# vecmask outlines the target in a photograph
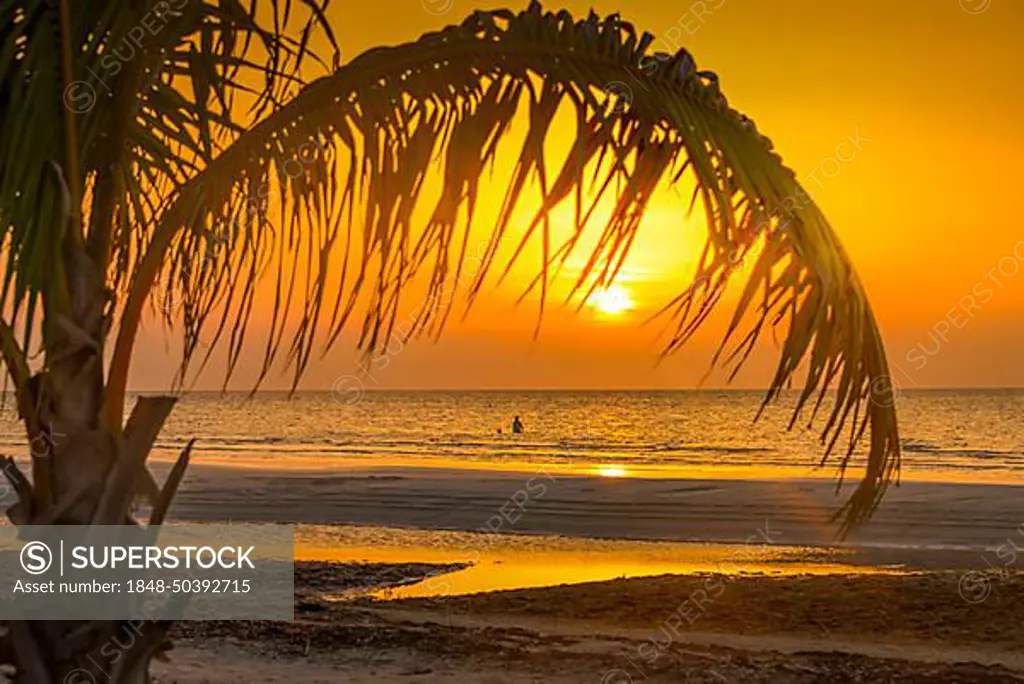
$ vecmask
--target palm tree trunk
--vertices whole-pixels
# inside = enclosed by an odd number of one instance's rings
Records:
[[[58,313],[48,306],[44,323],[45,367],[19,390],[19,406],[30,436],[35,428],[42,432],[32,438],[33,484],[18,473],[13,476],[20,500],[7,514],[16,525],[135,525],[129,511],[142,476],[149,477],[144,464],[175,400],[169,397],[139,398],[122,434],[104,428],[99,417],[104,400],[103,345],[107,330],[106,309],[107,296],[97,269],[79,245],[63,248],[71,306]],[[149,681],[149,663],[163,648],[171,622],[111,621],[53,621],[9,622],[4,649],[17,669],[16,682],[27,684],[85,684],[103,681],[112,684],[141,684]],[[160,497],[163,507],[168,506],[171,490]]]
[[[94,684],[98,682],[113,684],[148,684],[150,660],[160,652],[170,623],[156,622],[91,622],[35,621],[33,622],[10,622],[10,637],[16,656],[17,674],[14,681],[18,684]]]
[[[113,684],[139,684],[147,682],[150,660],[162,648],[170,622],[115,621],[53,621],[9,622],[8,636],[17,673],[16,682],[28,684],[84,684],[103,681]],[[134,492],[134,479],[126,486],[124,455],[130,451],[117,446],[138,443],[132,436],[140,434],[141,419],[132,423],[136,430],[119,440],[77,421],[85,415],[63,412],[58,408],[72,406],[65,402],[53,402],[55,439],[52,453],[54,504],[49,511],[38,511],[28,522],[34,524],[56,523],[85,525],[94,524],[116,513],[120,523],[134,524],[125,510]],[[133,417],[158,415],[153,403],[141,400]],[[162,420],[150,423],[148,432],[154,439]],[[73,384],[70,391],[81,390]]]

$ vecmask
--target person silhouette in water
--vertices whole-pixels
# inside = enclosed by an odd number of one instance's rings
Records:
[[[512,424],[512,432],[516,434],[520,434],[524,432],[523,424],[518,415],[516,415]]]

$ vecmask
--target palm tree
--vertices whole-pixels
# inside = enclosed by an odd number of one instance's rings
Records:
[[[769,323],[786,328],[781,360],[764,403],[772,401],[803,368],[807,375],[793,419],[833,397],[822,432],[827,460],[843,434],[849,442],[835,457],[842,473],[866,430],[870,430],[865,475],[842,510],[845,530],[867,518],[899,469],[899,443],[884,350],[865,292],[832,228],[750,120],[729,107],[713,73],[698,70],[690,54],[649,54],[653,39],[619,18],[545,12],[535,1],[524,11],[475,12],[462,23],[398,47],[373,49],[341,67],[324,4],[221,0],[11,0],[0,7],[0,207],[5,267],[0,300],[0,347],[29,444],[48,444],[31,452],[31,478],[10,458],[4,470],[20,496],[8,515],[15,524],[135,524],[129,509],[137,493],[153,501],[152,526],[162,521],[189,459],[187,448],[161,488],[145,468],[148,454],[175,401],[172,397],[143,397],[124,421],[127,378],[137,333],[149,306],[183,334],[182,376],[205,347],[226,349],[229,379],[244,347],[255,300],[274,297],[272,325],[258,382],[281,357],[299,382],[314,349],[326,349],[359,317],[359,348],[369,354],[392,338],[406,286],[415,276],[428,279],[428,297],[401,339],[441,331],[453,307],[443,294],[447,278],[466,278],[466,248],[480,181],[523,104],[529,124],[500,214],[470,282],[468,307],[492,270],[507,270],[526,245],[537,242],[544,256],[534,284],[544,302],[551,279],[589,229],[600,235],[574,288],[583,297],[615,279],[655,187],[692,179],[709,227],[696,279],[664,311],[677,324],[667,352],[675,351],[714,310],[744,255],[756,259],[720,352],[737,369]],[[17,665],[19,682],[58,682],[89,659],[110,668],[113,682],[147,682],[149,661],[165,647],[168,623],[154,623],[115,664],[97,651],[118,623],[9,622],[0,653]],[[543,149],[558,108],[570,108],[578,120],[572,151],[560,166],[547,163]],[[538,182],[543,199],[510,261],[499,249],[526,188]],[[425,203],[424,179],[439,158],[444,185],[424,225],[413,229],[414,208]],[[576,203],[571,239],[553,245],[548,211],[564,201]],[[609,221],[595,230],[591,214],[602,198],[615,206]],[[607,85],[642,80],[627,102]],[[327,66],[310,45],[335,49],[334,64]],[[265,207],[269,187],[277,194],[274,212]],[[256,288],[261,276],[275,286]]]

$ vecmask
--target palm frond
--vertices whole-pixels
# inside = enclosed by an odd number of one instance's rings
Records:
[[[237,0],[146,0],[128,3],[119,0],[61,3],[50,0],[13,0],[0,6],[0,175],[0,232],[4,237],[4,262],[0,309],[8,319],[23,318],[26,348],[36,319],[38,298],[54,287],[63,255],[59,247],[65,228],[60,224],[62,184],[85,196],[82,205],[90,255],[109,280],[112,296],[122,292],[140,250],[144,247],[163,207],[157,198],[172,196],[243,130],[297,91],[304,62],[313,57],[306,44],[314,29],[327,29],[318,0],[281,4],[273,0],[242,4]],[[74,149],[80,172],[65,168],[70,136],[61,134],[65,115],[73,113]],[[69,74],[61,74],[62,34],[74,55]],[[60,21],[60,8],[69,7],[67,21]]]
[[[261,274],[274,279],[273,323],[265,350],[264,376],[276,358],[285,355],[298,382],[319,339],[329,348],[361,310],[360,349],[379,350],[394,333],[404,293],[415,276],[427,278],[427,296],[403,338],[441,329],[452,310],[444,283],[463,272],[478,188],[522,105],[529,111],[529,125],[499,217],[471,284],[470,304],[492,270],[506,272],[528,243],[540,242],[544,258],[535,285],[546,296],[553,272],[577,249],[584,231],[599,231],[574,290],[585,295],[616,278],[655,188],[693,179],[708,225],[707,243],[692,285],[665,309],[677,326],[665,353],[675,352],[714,311],[728,282],[738,279],[737,257],[760,252],[720,351],[738,369],[766,328],[785,327],[781,358],[764,404],[771,402],[806,367],[806,377],[793,420],[834,392],[834,401],[822,429],[826,461],[836,457],[841,479],[865,431],[870,431],[865,474],[843,510],[846,530],[868,517],[898,472],[900,451],[885,352],[864,289],[834,231],[813,201],[786,201],[808,196],[751,121],[728,106],[714,74],[700,71],[688,53],[650,55],[652,38],[616,16],[576,20],[566,12],[546,13],[536,1],[524,12],[476,12],[465,22],[399,47],[374,49],[308,86],[213,155],[200,146],[193,152],[203,167],[162,211],[131,276],[128,300],[111,371],[111,385],[122,390],[142,308],[156,281],[167,282],[182,305],[186,369],[205,330],[227,346],[229,378],[244,346]],[[526,191],[535,182],[542,192],[540,204],[511,260],[499,264],[500,244]],[[576,137],[563,164],[551,168],[543,153],[556,112],[566,106],[576,113]],[[568,201],[575,202],[575,229],[569,241],[553,246],[548,218],[551,208]],[[423,183],[439,157],[444,185],[422,230],[414,226],[413,213],[427,201]],[[637,82],[626,110],[604,92],[608,83]],[[280,184],[281,201],[275,216],[259,207],[262,190]],[[609,199],[615,210],[602,227],[592,227],[595,206]]]

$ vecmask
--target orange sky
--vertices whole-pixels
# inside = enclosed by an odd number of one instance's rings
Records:
[[[1024,136],[1019,132],[1024,58],[1017,33],[1024,22],[1024,4],[1014,0],[926,0],[829,3],[812,0],[709,0],[695,3],[632,0],[622,14],[639,28],[657,34],[656,49],[674,52],[673,39],[693,52],[700,67],[717,71],[730,102],[755,120],[819,202],[848,249],[870,293],[894,366],[893,375],[903,387],[1024,386],[1024,367],[1018,362],[1024,328],[1024,231],[1012,202],[1017,192],[1017,160],[1024,157]],[[699,220],[686,221],[684,201],[667,191],[653,204],[621,284],[636,310],[613,316],[589,309],[577,316],[556,308],[547,313],[539,340],[532,341],[536,299],[514,306],[526,273],[482,298],[466,322],[452,325],[438,344],[422,342],[392,350],[362,381],[366,387],[599,388],[694,387],[704,374],[728,314],[728,305],[690,347],[656,367],[659,325],[640,326],[647,314],[685,286],[700,242]],[[384,3],[336,3],[330,12],[347,60],[370,46],[406,41],[461,18],[474,8],[494,8],[508,3],[460,0],[388,0]],[[152,323],[143,332],[132,375],[132,386],[154,390],[169,385],[175,341]],[[303,388],[326,389],[355,369],[351,344],[342,344],[308,372]],[[736,381],[738,387],[764,387],[775,365],[770,338]],[[592,6],[602,14],[622,9],[622,0],[590,3],[565,0],[561,4],[580,15]],[[257,342],[238,377],[238,388],[248,387],[263,349]],[[196,388],[219,387],[221,366],[213,363]],[[481,197],[493,213],[502,188],[498,182]],[[287,387],[288,375],[273,375],[265,388]],[[725,377],[716,372],[707,385],[723,386]],[[837,145],[853,137],[859,148]]]

